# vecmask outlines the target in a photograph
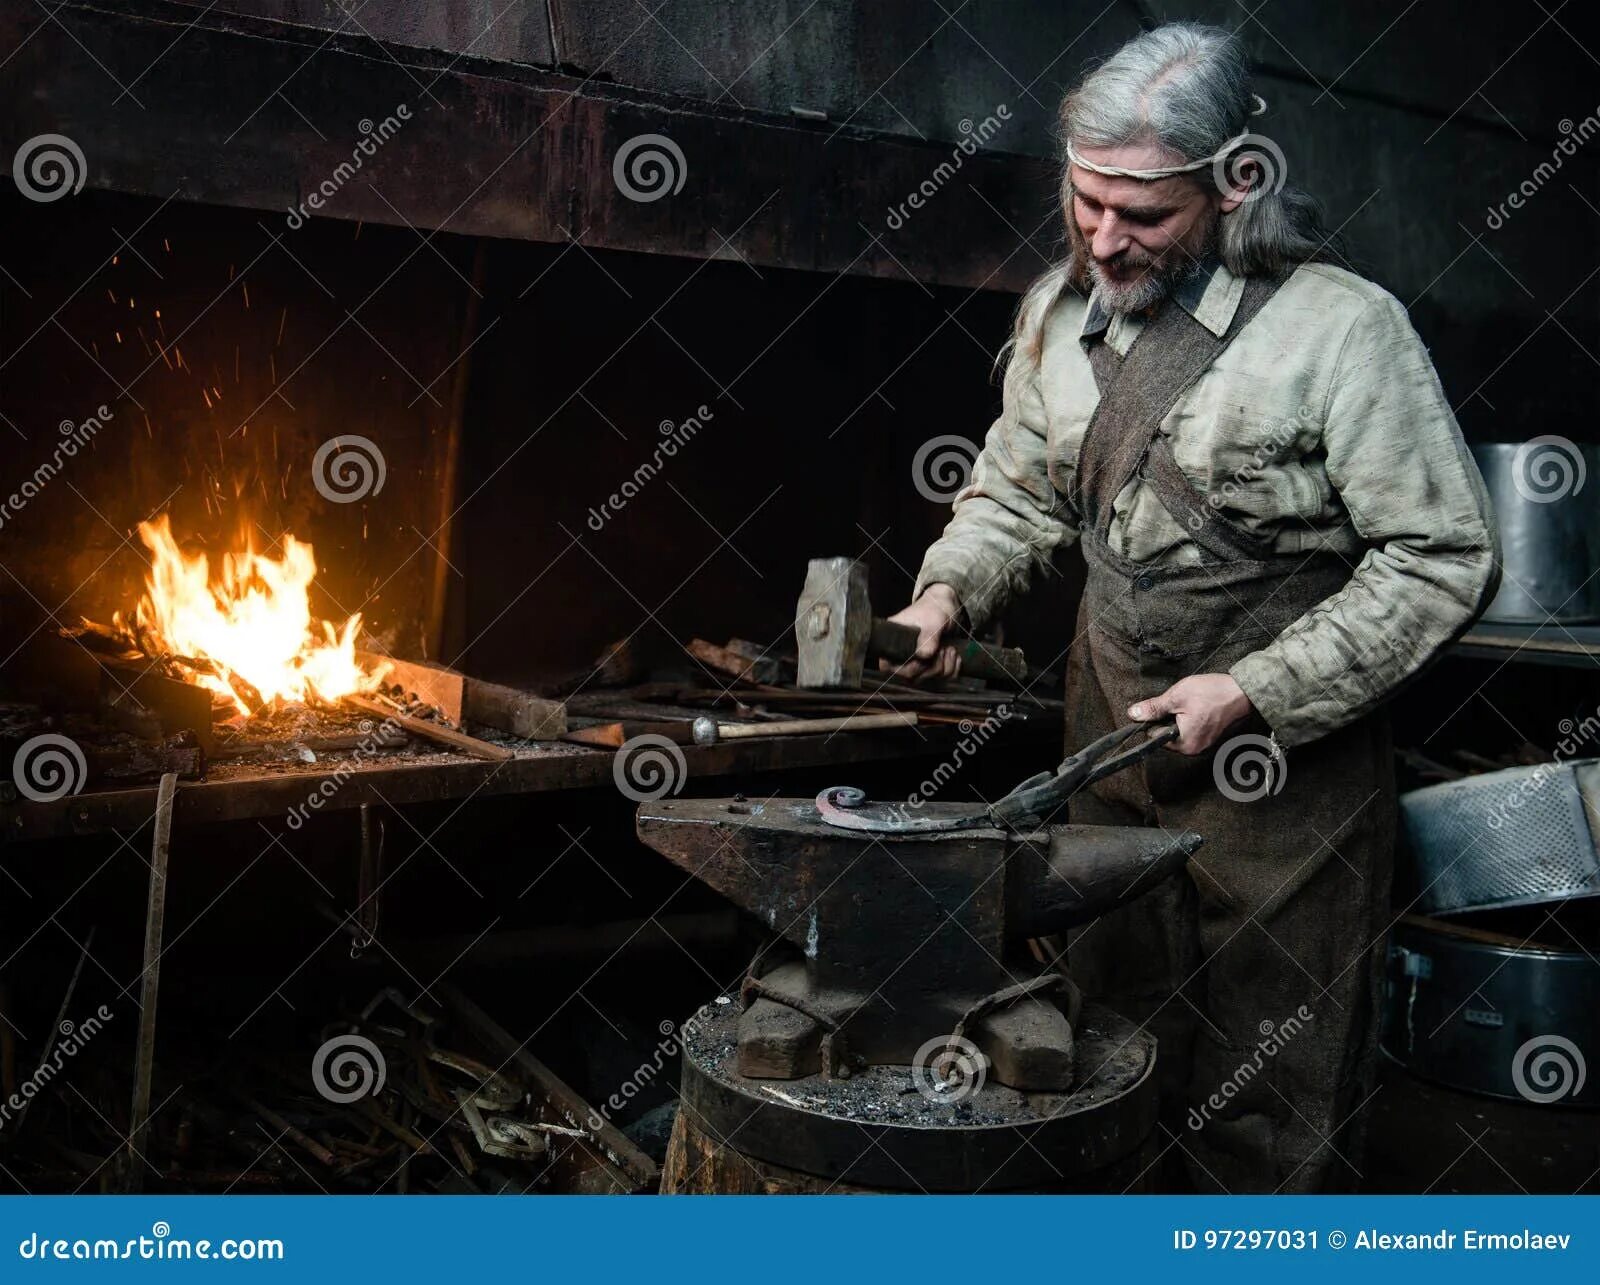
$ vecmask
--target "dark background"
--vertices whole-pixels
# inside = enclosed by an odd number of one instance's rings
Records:
[[[360,608],[400,651],[460,660],[483,674],[522,679],[581,666],[614,637],[781,636],[807,556],[865,554],[883,605],[898,606],[945,512],[911,487],[912,456],[933,435],[981,436],[999,403],[991,368],[1018,290],[1060,247],[1053,207],[1055,103],[1086,66],[1151,21],[1184,16],[1236,26],[1248,41],[1269,108],[1258,127],[1284,150],[1290,181],[1318,195],[1361,266],[1409,306],[1468,437],[1594,436],[1600,209],[1593,144],[1584,144],[1495,230],[1485,220],[1595,108],[1595,63],[1568,4],[1187,4],[688,3],[370,5],[231,1],[212,13],[277,16],[312,28],[282,92],[259,105],[239,59],[268,41],[188,31],[185,5],[111,5],[150,18],[159,63],[121,93],[90,55],[111,61],[128,33],[84,21],[39,85],[19,83],[55,30],[27,5],[11,6],[19,131],[63,118],[118,122],[117,135],[90,143],[90,186],[75,199],[39,206],[6,194],[3,403],[7,479],[25,477],[59,423],[109,401],[117,417],[68,477],[0,531],[14,616],[122,601],[143,568],[125,541],[134,522],[167,493],[179,528],[214,543],[253,522],[263,543],[290,528],[317,545],[328,614]],[[688,159],[684,192],[655,204],[591,203],[573,241],[461,236],[459,228],[515,226],[496,183],[437,232],[425,232],[432,194],[457,164],[485,177],[505,160],[443,94],[463,69],[510,78],[553,64],[586,92],[631,87],[720,114]],[[909,145],[914,180],[948,157],[963,120],[982,121],[1004,103],[1012,115],[983,153],[1010,168],[1008,209],[958,174],[898,230],[885,227],[887,207],[911,189],[826,186],[774,193],[760,160],[775,138],[822,139],[821,161]],[[282,213],[349,151],[353,119],[391,112],[390,88],[413,103],[413,123],[328,212],[291,232]],[[308,488],[308,456],[336,431],[372,436],[388,462],[388,489],[365,504],[330,507]],[[715,418],[600,535],[584,518],[650,454],[661,420],[679,422],[704,403]],[[1068,634],[1075,554],[1065,556],[1068,593],[1043,593],[1011,614],[1011,633],[1042,661],[1057,656]],[[460,471],[444,602],[430,612],[452,396],[462,398]],[[422,72],[368,57],[353,64],[372,84],[317,73],[336,51],[392,41]],[[183,350],[187,370],[169,371],[148,346],[156,307]],[[577,159],[609,185],[605,153]]]
[[[902,605],[924,548],[949,515],[913,487],[913,456],[933,436],[981,438],[1000,402],[992,368],[1019,292],[1057,253],[1055,104],[1087,66],[1151,23],[1177,17],[1220,22],[1244,34],[1269,108],[1259,121],[1366,271],[1408,306],[1468,438],[1594,437],[1600,326],[1600,137],[1537,180],[1563,136],[1597,130],[1596,49],[1574,0],[1232,3],[773,0],[453,0],[449,3],[112,0],[51,6],[0,0],[0,158],[46,131],[72,136],[88,158],[83,191],[42,205],[0,182],[0,495],[16,490],[73,424],[104,402],[115,414],[93,443],[0,529],[0,658],[32,631],[130,606],[146,570],[133,526],[161,506],[194,544],[214,549],[296,533],[317,548],[319,615],[357,612],[399,653],[449,660],[482,677],[531,682],[581,669],[617,638],[664,653],[689,636],[783,642],[808,557],[845,553],[868,559],[879,606]],[[393,838],[417,856],[385,905],[384,940],[415,945],[427,980],[479,933],[719,909],[632,840],[629,812],[609,793],[416,809]],[[225,828],[184,835],[162,1020],[264,1040],[371,995],[381,958],[351,970],[314,904],[353,897],[353,821],[325,816],[281,848]],[[660,938],[630,954],[500,969],[498,1001],[558,1069],[601,1091],[629,1073],[663,1015],[680,1016],[744,966],[748,941],[693,955]],[[104,925],[85,994],[136,975],[145,866],[131,846],[90,840],[7,849],[4,907],[11,991],[48,1010],[90,923]],[[1595,708],[1571,673],[1448,659],[1396,709],[1411,742],[1441,756],[1449,745],[1553,744],[1557,718]],[[318,445],[349,432],[376,440],[388,466],[384,490],[355,505],[325,503],[309,476]],[[617,196],[610,163],[623,140],[647,131],[674,138],[688,161],[682,192],[646,205]],[[1004,630],[1039,665],[1058,660],[1071,633],[1079,558],[1065,554],[1061,581],[1011,610]],[[321,216],[290,228],[285,214],[350,154],[361,120],[381,119],[404,101],[413,119]],[[598,534],[585,521],[676,425],[706,405],[706,427]],[[885,217],[1003,103],[1012,119],[915,215],[890,228]],[[1431,1177],[1465,1144],[1449,1124],[1411,1144]],[[922,769],[900,764],[858,779],[883,796],[914,787]],[[1036,767],[986,751],[987,795]],[[836,782],[820,772],[747,786],[802,795]],[[1542,1162],[1511,1141],[1495,1149],[1529,1183]],[[1486,215],[1527,181],[1538,190],[1492,229]]]

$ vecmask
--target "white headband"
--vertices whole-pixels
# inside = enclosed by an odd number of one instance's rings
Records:
[[[1158,180],[1177,175],[1194,172],[1221,161],[1253,135],[1247,131],[1230,138],[1216,153],[1202,159],[1178,165],[1154,169],[1132,169],[1089,162],[1079,155],[1069,139],[1066,144],[1066,152],[1070,162],[1092,172],[1111,177],[1122,177],[1145,181]],[[1267,104],[1259,95],[1251,94],[1255,105],[1252,115],[1259,116],[1266,110]]]

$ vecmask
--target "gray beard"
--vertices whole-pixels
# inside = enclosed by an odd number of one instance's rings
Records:
[[[1177,258],[1159,271],[1147,273],[1135,283],[1124,285],[1108,279],[1097,261],[1090,257],[1088,261],[1089,273],[1104,306],[1113,313],[1140,313],[1153,308],[1181,285],[1201,273],[1209,259],[1215,255],[1220,238],[1218,222],[1213,221],[1200,238],[1197,246],[1186,253],[1180,250]]]
[[[1203,264],[1185,257],[1158,272],[1148,273],[1135,282],[1126,285],[1109,280],[1096,260],[1088,261],[1090,274],[1103,305],[1113,313],[1138,313],[1152,309],[1183,283],[1198,274]]]
[[[1090,275],[1102,304],[1112,313],[1137,313],[1149,310],[1165,298],[1173,287],[1164,274],[1148,274],[1137,281],[1127,285],[1112,281],[1103,271],[1098,262],[1091,260],[1089,265]]]

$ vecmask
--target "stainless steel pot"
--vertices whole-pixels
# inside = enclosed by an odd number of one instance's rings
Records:
[[[1582,623],[1600,620],[1600,577],[1593,574],[1600,561],[1600,446],[1576,444],[1561,437],[1545,436],[1526,442],[1475,443],[1471,448],[1496,510],[1504,558],[1504,572],[1500,589],[1482,619],[1502,623]]]

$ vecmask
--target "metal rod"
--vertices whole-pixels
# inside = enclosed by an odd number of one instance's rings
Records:
[[[140,1012],[134,1071],[134,1085],[127,1156],[126,1191],[137,1192],[143,1187],[144,1152],[148,1138],[160,965],[167,886],[167,874],[177,777],[176,773],[163,774],[158,787],[145,930],[144,965],[141,977]]]
[[[80,948],[80,954],[69,979],[56,1020],[50,1030],[37,1069],[41,1072],[55,1050],[58,1037],[62,1034],[68,1011],[96,932],[96,926],[91,926]],[[28,1097],[24,1102],[16,1117],[13,1134],[19,1134],[33,1099]],[[37,1070],[35,1079],[39,1079]]]

